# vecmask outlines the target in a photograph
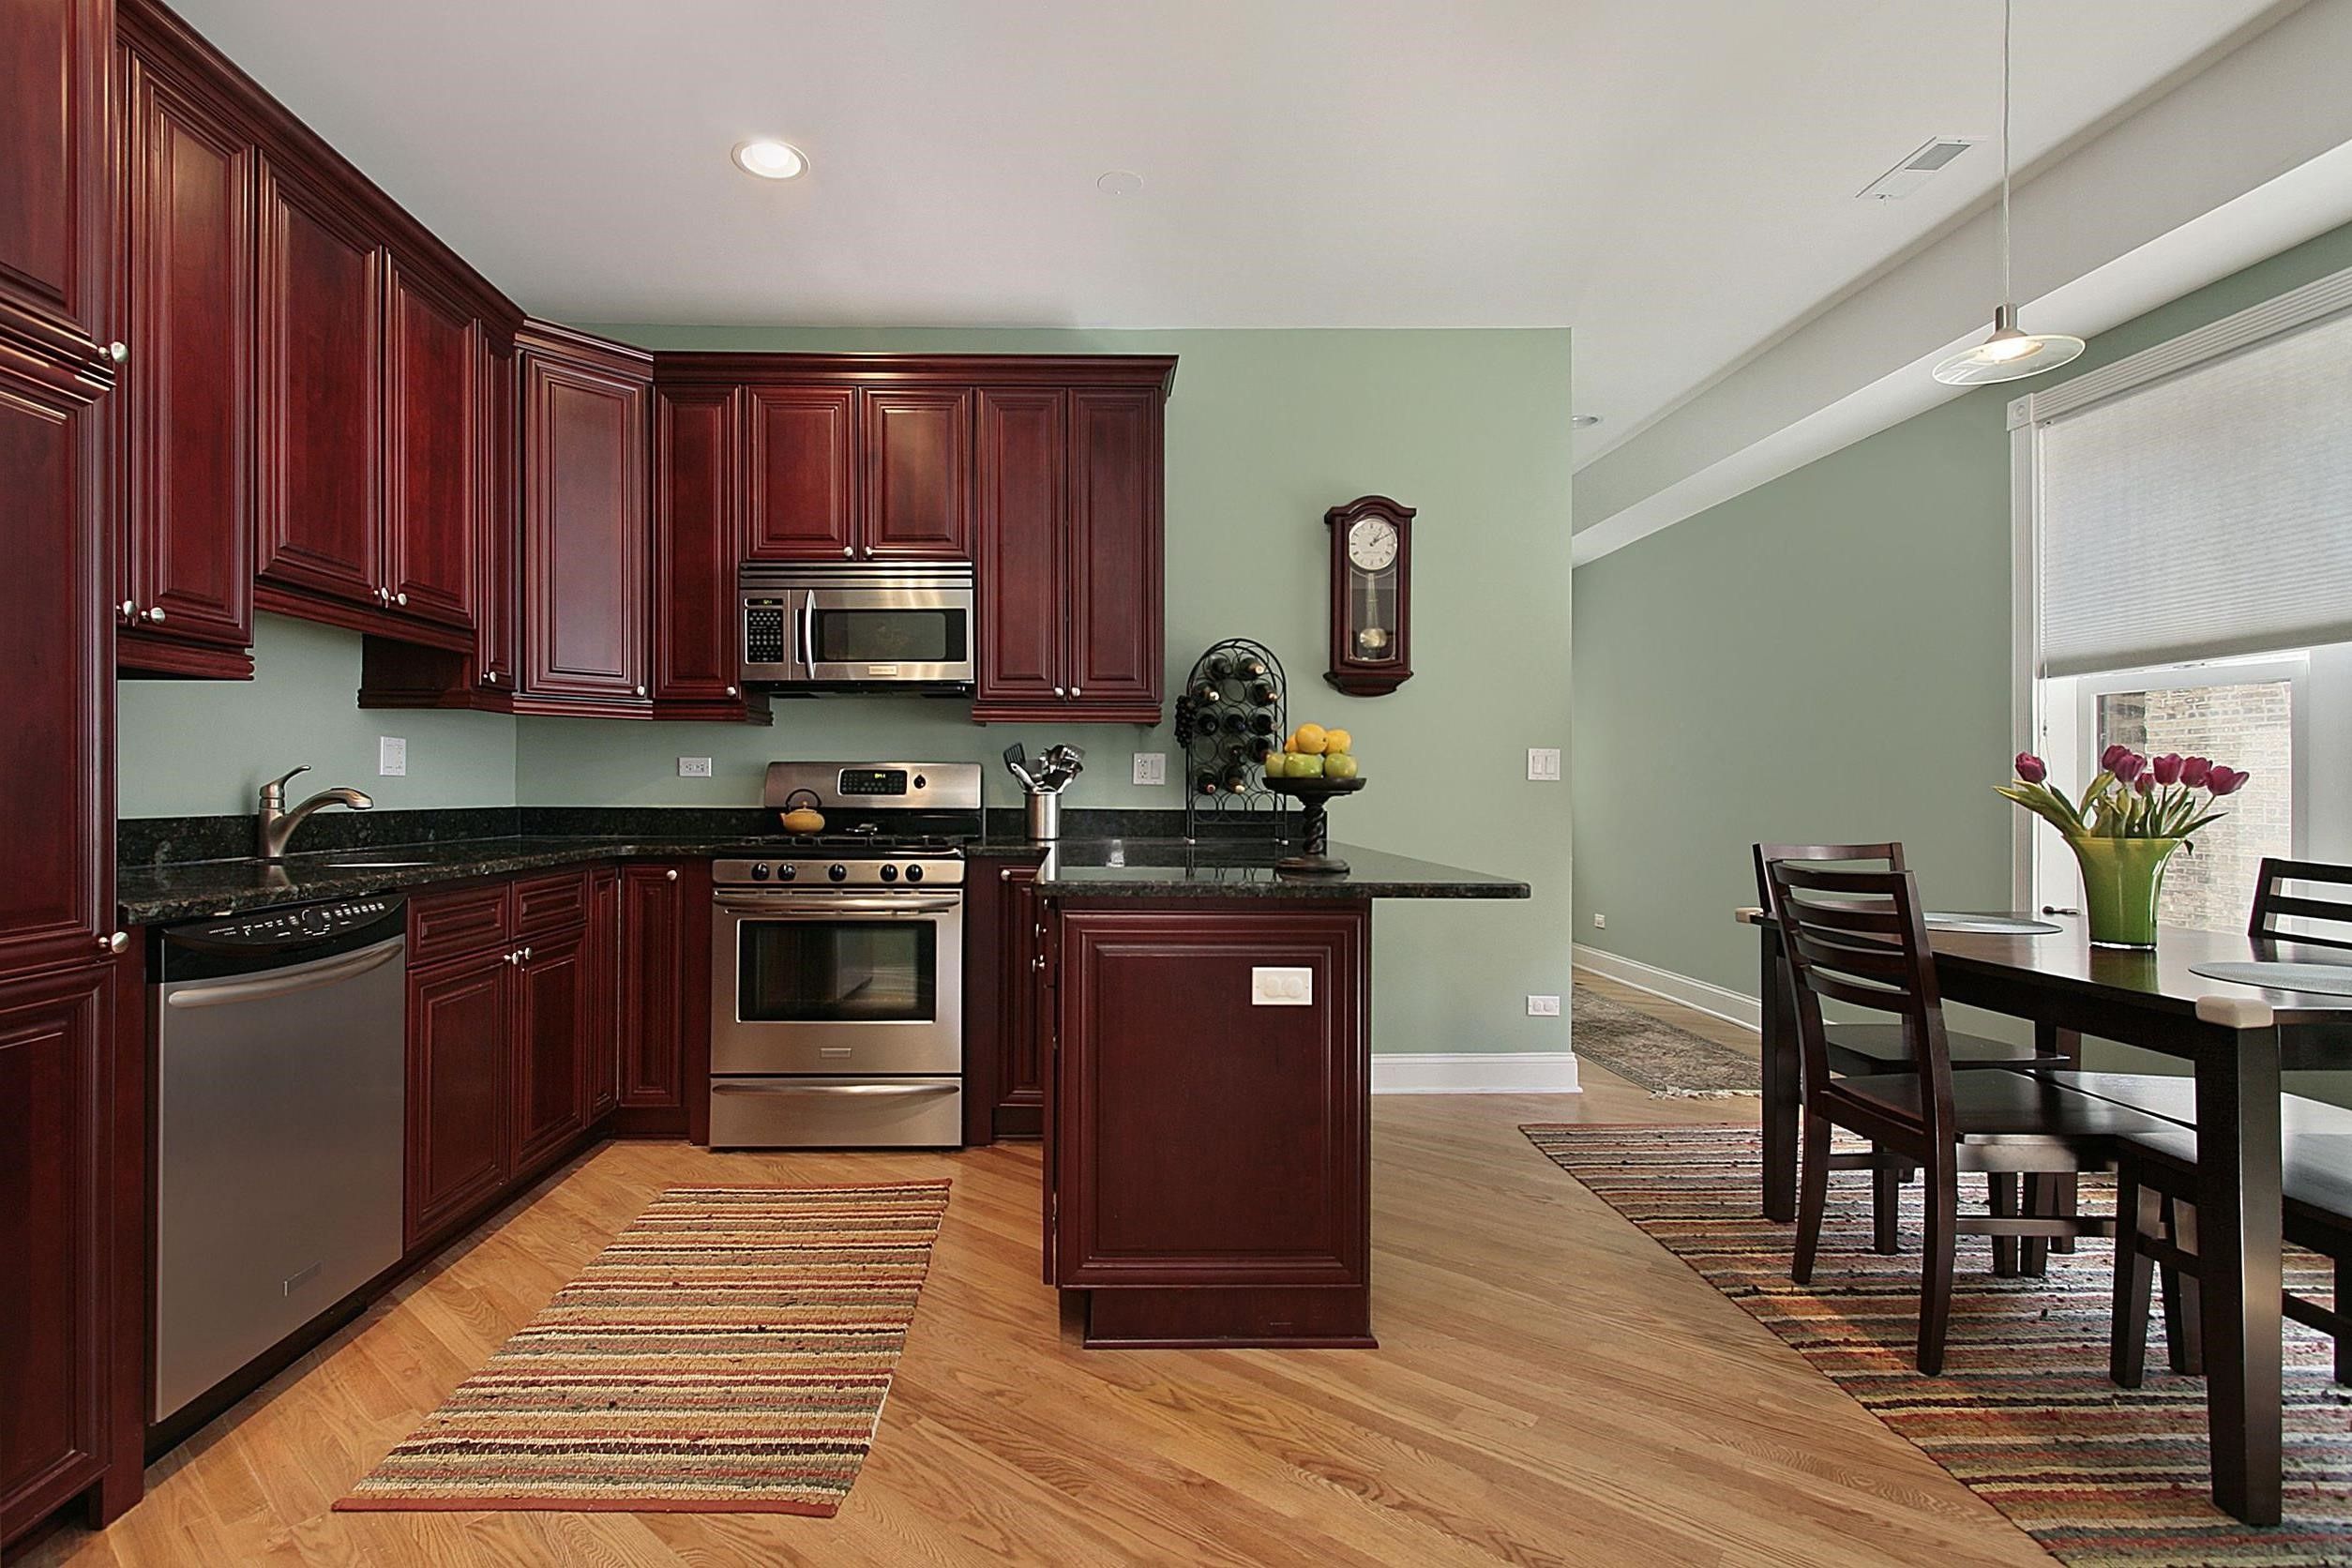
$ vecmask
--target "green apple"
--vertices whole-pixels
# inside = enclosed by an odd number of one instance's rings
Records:
[[[1317,778],[1326,776],[1327,759],[1321,755],[1304,753],[1295,753],[1290,756],[1286,776],[1289,777]]]
[[[1262,763],[1264,776],[1270,779],[1277,779],[1287,776],[1289,758],[1286,752],[1277,751],[1269,754]]]
[[[1321,760],[1323,776],[1332,779],[1350,779],[1358,776],[1359,771],[1358,760],[1349,753],[1329,754]]]

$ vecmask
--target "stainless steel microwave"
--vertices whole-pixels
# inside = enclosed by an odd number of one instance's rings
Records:
[[[948,690],[969,689],[974,679],[974,579],[972,565],[956,563],[855,563],[848,564],[746,564],[738,571],[742,683],[781,691],[871,688],[902,686]]]

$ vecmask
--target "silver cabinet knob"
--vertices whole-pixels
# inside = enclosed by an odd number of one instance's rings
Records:
[[[647,695],[647,687],[642,685],[639,685],[634,687],[635,693],[638,697],[643,697]]]
[[[731,685],[725,688],[725,695],[731,699],[739,696],[738,688],[734,686]]]
[[[520,964],[521,957],[520,949],[509,951],[505,957],[505,961],[512,965]]]
[[[395,595],[395,602],[404,608],[409,602],[409,596],[404,591]]]
[[[166,613],[163,608],[158,606],[149,608],[145,614],[148,621],[154,624],[160,625],[166,621]]]
[[[1065,699],[1067,694],[1064,687],[1057,686],[1053,688],[1053,695],[1058,699]]]
[[[1070,690],[1070,697],[1074,700],[1080,698],[1082,694],[1082,688],[1073,686]]]
[[[129,351],[127,343],[117,340],[109,343],[103,351],[105,356],[114,363],[119,364],[126,362],[128,356]]]
[[[126,620],[135,620],[138,616],[137,607],[133,600],[126,599],[119,604],[118,611],[121,617]]]
[[[526,962],[532,959],[534,949],[526,944],[520,951],[520,957]]]
[[[667,882],[678,882],[679,874],[675,868],[665,869],[664,877]]]
[[[98,939],[98,945],[102,953],[118,956],[128,952],[129,940],[127,932],[119,930]]]
[[[483,672],[479,678],[480,684],[487,686],[493,686],[497,684],[498,675],[495,670]]]
[[[1044,955],[1040,954],[1033,959],[1033,969],[1042,971],[1046,966],[1046,959]]]
[[[845,546],[843,550],[843,554],[844,558],[854,558],[855,554],[854,547]]]

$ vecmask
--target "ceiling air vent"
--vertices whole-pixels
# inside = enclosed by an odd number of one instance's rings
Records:
[[[1971,136],[1951,136],[1932,139],[1857,193],[1859,198],[1881,201],[1898,199],[1913,194],[1933,176],[1983,138]]]

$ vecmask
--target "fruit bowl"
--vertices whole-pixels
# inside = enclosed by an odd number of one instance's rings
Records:
[[[1300,800],[1304,808],[1302,825],[1304,852],[1277,861],[1275,868],[1279,874],[1301,877],[1343,876],[1349,870],[1346,862],[1329,855],[1326,807],[1331,799],[1361,791],[1369,780],[1360,776],[1342,779],[1320,777],[1268,777],[1267,787]]]

